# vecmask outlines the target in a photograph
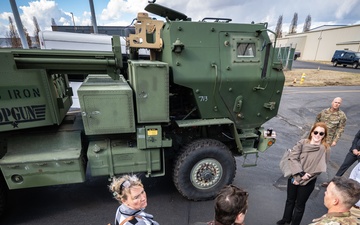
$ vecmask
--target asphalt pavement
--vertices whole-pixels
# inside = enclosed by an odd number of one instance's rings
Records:
[[[277,135],[277,143],[266,152],[259,155],[257,167],[241,167],[244,159],[240,157],[236,157],[237,167],[237,173],[233,183],[249,191],[249,208],[246,217],[246,225],[274,225],[277,220],[281,219],[286,197],[286,179],[282,177],[278,164],[285,149],[293,146],[301,138],[306,136],[315,118],[316,114],[324,108],[329,107],[332,99],[338,96],[343,98],[342,110],[347,114],[348,120],[344,133],[337,146],[332,149],[331,159],[329,169],[329,177],[333,176],[344,159],[353,138],[360,126],[360,107],[359,102],[360,86],[344,87],[335,86],[331,87],[285,87],[278,116],[264,124],[265,128],[273,128]],[[10,191],[8,212],[0,222],[1,225],[99,225],[114,224],[115,211],[119,204],[113,198],[107,187],[109,183],[107,177],[88,177],[86,183]],[[150,178],[142,177],[148,197],[148,205],[146,212],[153,214],[156,220],[162,225],[190,225],[196,222],[212,220],[214,214],[213,201],[192,202],[185,199],[177,192],[172,182],[171,173],[164,177]],[[308,201],[302,223],[304,225],[310,223],[312,219],[320,216],[326,212],[323,202],[324,189],[319,185],[328,178],[324,173],[318,178],[315,189]],[[343,176],[348,176],[349,171]]]
[[[326,63],[322,62],[317,62],[313,61],[313,62],[299,60],[295,60],[292,65],[292,69],[315,69],[328,70],[344,72],[355,73],[360,73],[360,67],[359,67],[356,69],[354,69],[350,66],[348,66],[344,67],[343,65],[339,65],[335,67],[334,68],[330,61]]]

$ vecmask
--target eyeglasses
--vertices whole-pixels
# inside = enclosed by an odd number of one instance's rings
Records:
[[[314,135],[318,135],[318,133],[321,137],[322,136],[326,133],[322,132],[314,131],[313,133]]]

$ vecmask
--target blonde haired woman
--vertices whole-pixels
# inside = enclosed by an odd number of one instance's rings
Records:
[[[115,221],[115,225],[160,225],[155,221],[153,219],[153,215],[144,212],[144,210],[147,205],[147,197],[142,183],[140,179],[135,175],[125,175],[119,178],[114,177],[111,184],[109,186],[110,191],[113,193],[115,199],[121,204],[118,208],[116,212]]]

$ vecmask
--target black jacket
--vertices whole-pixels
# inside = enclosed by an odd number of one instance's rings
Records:
[[[352,152],[353,149],[356,149],[360,151],[360,129],[355,136],[353,141],[352,144],[352,145],[349,151]]]

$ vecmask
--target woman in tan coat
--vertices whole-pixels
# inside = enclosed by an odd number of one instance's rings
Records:
[[[291,225],[299,225],[304,213],[306,203],[315,186],[317,176],[322,172],[326,172],[326,155],[330,147],[326,142],[327,132],[327,128],[326,124],[322,122],[317,122],[312,128],[307,139],[302,139],[293,147],[289,156],[289,165],[292,175],[288,178],[287,193],[287,198],[283,218],[276,223],[279,225],[284,225],[291,222]]]

